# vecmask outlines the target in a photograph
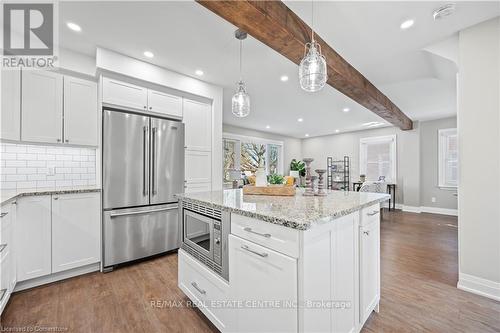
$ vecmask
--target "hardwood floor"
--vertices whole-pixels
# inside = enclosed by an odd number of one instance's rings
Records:
[[[382,295],[379,315],[373,312],[362,332],[500,332],[500,303],[456,289],[458,274],[457,241],[457,218],[430,214],[418,214],[384,211],[381,227],[381,277]],[[94,273],[26,291],[13,294],[2,316],[2,328],[34,326],[67,328],[66,332],[217,332],[216,328],[196,309],[188,307],[166,307],[162,301],[188,301],[177,287],[177,254],[172,254],[121,269],[108,274]],[[153,301],[161,301],[156,306],[152,306]]]

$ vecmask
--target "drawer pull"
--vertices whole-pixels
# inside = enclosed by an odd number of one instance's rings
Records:
[[[245,227],[243,230],[248,232],[251,233],[261,236],[265,237],[266,238],[270,238],[271,236],[271,234],[267,233],[261,233],[253,231],[252,228],[248,227]]]
[[[192,282],[191,284],[197,291],[203,295],[207,294],[206,293],[206,291],[202,289],[198,286],[196,282]]]
[[[376,211],[370,212],[372,213],[367,213],[368,216],[373,216],[380,213],[379,212],[377,209]]]
[[[255,251],[251,249],[246,245],[242,245],[241,248],[247,251],[260,256],[261,257],[268,257],[268,253],[262,253]]]
[[[1,289],[0,292],[1,296],[0,297],[0,303],[3,301],[4,297],[7,292],[7,289]]]
[[[363,231],[363,235],[364,234],[368,236],[369,236],[370,232],[368,231]]]
[[[8,216],[8,212],[4,212],[0,214],[0,218],[2,218],[6,216],[7,214]]]
[[[0,244],[0,253],[4,252],[3,251],[7,246],[7,244]]]

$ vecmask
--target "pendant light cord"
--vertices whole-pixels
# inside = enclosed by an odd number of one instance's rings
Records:
[[[311,0],[311,33],[312,35],[311,42],[314,42],[314,0]]]
[[[240,54],[239,70],[240,74],[240,81],[242,81],[242,40],[240,40],[240,45],[238,46],[240,46],[239,50]]]

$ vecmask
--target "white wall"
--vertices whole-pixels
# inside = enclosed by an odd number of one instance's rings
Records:
[[[459,216],[459,280],[458,287],[500,300],[500,82],[500,17],[461,31],[459,35],[458,126],[460,165]]]
[[[391,135],[395,134],[397,138],[397,173],[396,202],[408,206],[409,209],[420,206],[420,174],[419,170],[420,160],[419,123],[414,123],[414,129],[410,131],[402,131],[394,127],[390,127],[338,134],[305,139],[302,140],[302,157],[310,157],[315,159],[312,165],[313,169],[320,168],[326,168],[326,159],[329,156],[339,159],[345,155],[351,157],[351,181],[359,181],[359,142],[361,138]]]
[[[302,159],[301,143],[300,139],[284,136],[276,134],[248,129],[243,128],[224,124],[223,127],[223,132],[228,133],[247,136],[255,137],[273,140],[282,141],[284,146],[283,149],[283,161],[284,171],[285,175],[289,174],[289,169],[290,163],[292,159]]]
[[[1,164],[0,173],[2,190],[13,189],[36,189],[57,188],[69,186],[87,186],[96,185],[96,149],[92,148],[69,147],[4,143],[0,143],[0,156]],[[49,176],[49,168],[54,168],[55,174]]]

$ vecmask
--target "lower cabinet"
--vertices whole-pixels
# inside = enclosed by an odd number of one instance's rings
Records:
[[[229,274],[233,299],[244,302],[244,306],[235,313],[237,326],[234,331],[243,332],[297,332],[298,324],[297,294],[298,287],[297,276],[297,260],[270,249],[245,240],[233,235],[229,235]],[[269,306],[262,306],[258,301],[279,302],[278,306],[274,303],[268,303]]]
[[[365,323],[373,310],[376,309],[380,299],[380,221],[378,216],[359,228],[361,229],[359,235],[360,239],[360,318],[359,318],[361,326]]]
[[[9,203],[4,205],[1,210],[0,245],[0,313],[2,312],[15,286],[17,276],[16,271],[16,265],[14,243],[13,239],[14,237],[14,230],[16,222],[16,211],[15,202],[13,203]]]
[[[52,195],[52,273],[60,272],[66,270],[94,263],[99,262],[100,244],[100,206],[99,193],[86,193],[82,194]]]
[[[18,282],[27,280],[50,274],[51,272],[51,196],[49,195],[20,198],[17,202],[16,250]]]

